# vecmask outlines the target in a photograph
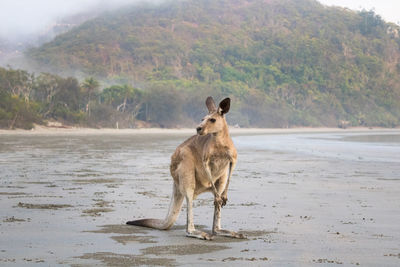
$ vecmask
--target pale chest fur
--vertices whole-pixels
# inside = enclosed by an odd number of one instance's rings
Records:
[[[205,161],[207,162],[211,172],[213,179],[215,179],[225,174],[226,174],[229,164],[233,159],[235,152],[234,150],[229,148],[230,147],[217,147],[217,149],[214,149],[210,151],[210,153],[206,155]]]
[[[229,153],[225,152],[221,152],[223,153],[217,153],[210,155],[208,162],[209,167],[213,178],[221,176],[227,169],[228,166],[231,160],[230,159]]]
[[[210,136],[208,136],[207,144],[204,144],[202,151],[198,151],[200,157],[198,162],[197,160],[198,165],[196,167],[196,182],[206,188],[210,188],[211,186],[210,179],[208,178],[207,169],[210,173],[211,179],[214,184],[218,179],[223,177],[227,177],[230,162],[236,162],[236,150],[232,142],[229,137],[222,142],[218,142]]]

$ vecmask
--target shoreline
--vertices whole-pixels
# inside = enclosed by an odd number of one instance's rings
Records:
[[[126,129],[104,128],[97,129],[93,128],[67,127],[53,127],[36,125],[33,129],[29,130],[19,129],[12,130],[0,129],[0,136],[3,135],[101,135],[146,134],[195,134],[195,128],[146,128]],[[279,134],[302,133],[316,133],[339,132],[391,132],[400,130],[400,128],[365,127],[349,127],[345,129],[341,128],[325,127],[306,127],[284,128],[240,128],[230,127],[230,133],[234,135],[237,134]]]

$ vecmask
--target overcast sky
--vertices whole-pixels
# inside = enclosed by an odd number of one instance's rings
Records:
[[[389,22],[393,22],[400,25],[400,0],[317,0],[326,5],[332,6],[330,5],[345,7],[355,10],[360,10],[364,9],[369,10],[374,9],[376,13],[382,17],[385,21]]]
[[[21,36],[25,36],[31,34],[35,34],[44,30],[51,23],[62,17],[94,8],[97,6],[108,6],[112,5],[118,7],[128,3],[143,2],[159,2],[164,0],[71,0],[0,0],[0,36],[10,40]],[[400,0],[318,0],[326,5],[333,5],[347,7],[356,10],[364,8],[368,10],[374,8],[376,13],[380,15],[384,20],[394,22],[399,24],[400,20]]]

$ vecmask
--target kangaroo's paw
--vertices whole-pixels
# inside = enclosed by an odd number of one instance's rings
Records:
[[[218,235],[228,237],[241,239],[245,239],[248,238],[244,235],[243,234],[228,230],[218,229],[220,230],[215,230],[213,231],[213,235]]]
[[[196,238],[204,240],[212,240],[213,238],[213,236],[207,233],[201,231],[195,230],[194,231],[188,232],[186,234],[187,237]]]
[[[226,204],[228,200],[227,196],[222,195],[224,196],[221,197],[222,201],[222,205],[220,206],[224,207]]]
[[[223,198],[222,198],[218,195],[216,196],[215,196],[214,200],[214,204],[215,206],[220,208],[223,204],[224,202]]]

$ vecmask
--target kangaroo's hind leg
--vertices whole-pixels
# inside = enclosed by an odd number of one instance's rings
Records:
[[[211,240],[213,236],[209,234],[195,229],[193,218],[193,191],[192,193],[188,192],[189,193],[186,197],[187,203],[187,221],[186,236],[189,237],[197,238],[205,240]]]
[[[185,196],[187,204],[187,219],[186,232],[186,236],[189,237],[197,238],[205,240],[212,240],[212,235],[195,229],[194,221],[193,216],[193,201],[195,197],[194,193],[196,184],[194,166],[192,169],[192,162],[188,161],[187,162],[183,161],[180,166],[178,171],[179,175],[179,181],[180,189],[181,193]]]
[[[228,237],[237,238],[243,239],[246,238],[244,235],[230,230],[223,229],[222,230],[220,225],[221,217],[221,204],[217,203],[215,203],[214,213],[213,230],[213,235],[219,235]]]

